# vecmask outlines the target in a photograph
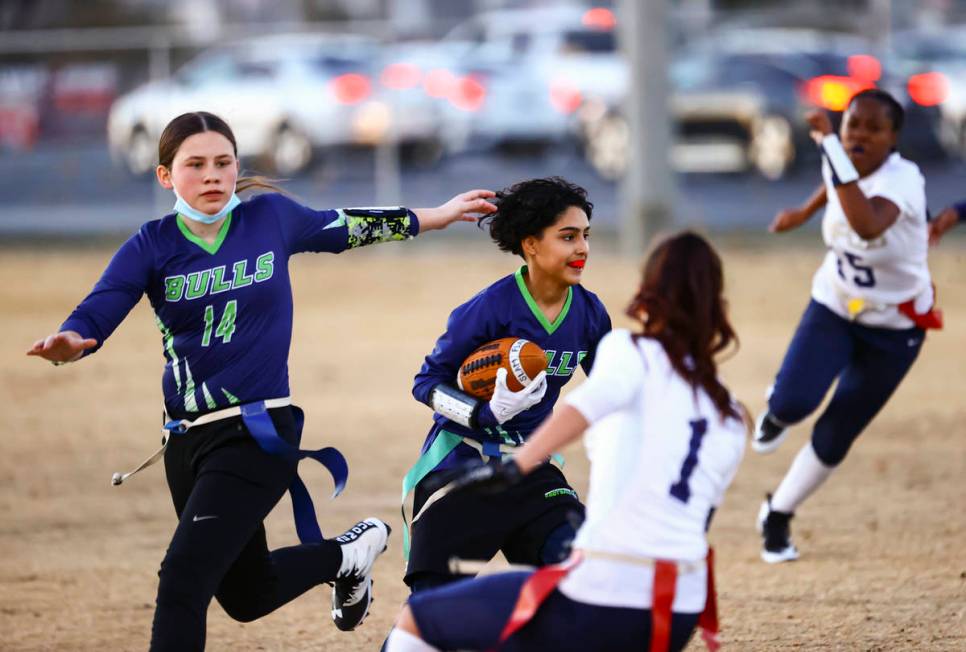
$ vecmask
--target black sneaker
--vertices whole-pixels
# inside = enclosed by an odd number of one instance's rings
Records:
[[[788,433],[787,426],[778,421],[767,411],[760,415],[756,421],[752,445],[753,450],[758,453],[766,454],[775,451],[784,440]]]
[[[387,547],[387,542],[391,529],[387,524],[376,518],[368,518],[356,524],[334,540],[340,544],[343,556],[342,564],[333,586],[332,601],[332,617],[338,629],[349,632],[362,623],[368,613],[372,598],[372,571],[375,560]]]
[[[767,494],[766,499],[762,504],[758,515],[757,524],[758,532],[763,536],[763,547],[761,553],[761,557],[765,562],[774,564],[798,559],[799,553],[790,538],[790,521],[795,514],[773,511],[770,504],[771,494]]]

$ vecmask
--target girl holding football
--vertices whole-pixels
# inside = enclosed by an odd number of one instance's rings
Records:
[[[550,418],[509,459],[466,471],[453,481],[449,497],[478,496],[482,500],[498,500],[513,494],[544,466],[547,457],[588,430],[586,446],[591,463],[587,518],[576,535],[573,554],[567,563],[528,572],[507,572],[464,581],[412,595],[388,638],[388,652],[427,652],[433,650],[545,650],[585,652],[620,650],[682,650],[699,622],[714,646],[717,621],[710,557],[705,531],[742,459],[748,428],[744,413],[717,377],[716,356],[736,341],[726,314],[721,261],[708,243],[698,235],[684,232],[661,243],[648,258],[639,290],[626,313],[642,325],[639,333],[616,329],[602,339],[590,377],[566,397]]]
[[[787,435],[788,428],[816,410],[834,381],[838,384],[828,404],[777,489],[762,503],[757,524],[763,539],[762,559],[770,563],[794,560],[799,554],[791,540],[789,523],[797,508],[828,478],[845,457],[852,444],[892,395],[919,354],[927,329],[941,327],[941,315],[934,308],[934,291],[927,264],[928,230],[923,176],[918,167],[895,151],[904,110],[888,93],[874,88],[854,95],[843,116],[839,135],[834,134],[827,114],[819,111],[807,116],[813,135],[823,152],[823,185],[799,208],[781,211],[770,226],[773,232],[784,232],[800,225],[825,206],[822,232],[828,251],[813,280],[811,298],[787,351],[768,398],[768,409],[758,417],[752,446],[759,454],[774,451]]]
[[[333,617],[339,629],[353,629],[369,612],[372,564],[386,546],[389,530],[384,522],[370,517],[335,539],[323,539],[316,524],[313,540],[292,547],[268,549],[263,521],[289,487],[296,501],[296,456],[303,415],[289,400],[287,361],[292,332],[293,305],[288,269],[289,256],[306,251],[335,253],[383,241],[402,240],[496,209],[486,200],[494,193],[480,190],[464,193],[435,209],[367,209],[313,210],[273,191],[241,201],[236,193],[265,182],[240,177],[234,134],[223,120],[205,111],[180,115],[169,123],[160,137],[157,177],[162,186],[173,191],[177,200],[172,213],[147,223],[118,250],[95,287],[55,333],[36,341],[27,353],[62,365],[95,353],[146,293],[160,328],[166,361],[162,386],[170,436],[164,454],[166,476],[179,522],[161,565],[150,649],[184,652],[204,649],[207,607],[214,596],[232,618],[246,622],[258,619],[321,583],[333,582]]]
[[[517,271],[495,282],[455,309],[414,381],[413,397],[434,409],[434,422],[425,440],[419,459],[403,483],[404,516],[407,493],[414,490],[412,541],[405,580],[414,592],[457,579],[449,570],[449,559],[488,560],[501,550],[510,562],[540,565],[564,558],[584,508],[557,465],[544,462],[514,490],[495,498],[472,495],[448,496],[441,488],[449,474],[471,460],[498,460],[521,445],[552,410],[561,390],[579,366],[589,373],[599,340],[611,329],[610,319],[601,301],[579,283],[589,254],[590,221],[593,207],[583,189],[559,178],[525,180],[496,194],[497,211],[487,218],[491,237],[500,249],[520,256],[525,262]],[[524,338],[545,349],[548,368],[519,392],[508,389],[505,370],[499,371],[491,400],[478,400],[455,387],[462,360],[481,345],[502,337]]]

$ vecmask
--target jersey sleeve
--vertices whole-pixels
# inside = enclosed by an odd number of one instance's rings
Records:
[[[601,340],[612,330],[612,324],[608,313],[602,303],[597,301],[598,314],[594,324],[594,330],[591,339],[592,344],[589,348],[587,354],[581,362],[585,375],[589,376],[593,367],[597,349]]]
[[[497,312],[491,302],[487,300],[487,292],[483,291],[467,302],[453,310],[449,317],[446,330],[437,340],[432,352],[427,355],[421,368],[415,377],[412,392],[416,400],[429,405],[433,388],[440,383],[444,383],[455,386],[458,373],[461,364],[469,354],[481,345],[495,338],[498,331]]]
[[[874,197],[881,197],[895,204],[901,213],[913,219],[925,222],[924,180],[916,169],[896,166],[885,174],[876,175],[864,193],[870,200]]]
[[[627,330],[612,331],[602,339],[597,350],[596,361],[587,380],[564,398],[566,403],[574,407],[592,424],[611,414],[628,406],[642,393],[645,377],[645,373],[642,355]]]
[[[121,246],[92,290],[61,326],[60,331],[70,330],[76,331],[83,337],[97,340],[97,346],[84,352],[84,356],[99,349],[137,303],[148,287],[152,268],[153,255],[145,227],[139,231]]]
[[[347,249],[360,247],[381,242],[410,239],[418,234],[420,225],[414,212],[401,207],[383,208],[353,208],[316,210],[305,206],[281,194],[268,197],[277,216],[290,253],[311,252],[339,253]]]

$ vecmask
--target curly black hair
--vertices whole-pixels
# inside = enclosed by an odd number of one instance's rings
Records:
[[[901,130],[904,122],[904,110],[900,103],[888,92],[878,88],[867,89],[853,95],[848,104],[849,109],[857,100],[869,98],[878,102],[886,108],[892,123],[893,131],[898,132]]]
[[[501,250],[522,256],[522,241],[529,236],[539,236],[544,229],[553,224],[564,211],[571,207],[581,208],[590,220],[594,204],[587,200],[587,193],[585,189],[560,177],[550,177],[526,180],[499,191],[494,200],[498,208],[496,212],[480,220],[478,226],[488,225],[491,238]]]

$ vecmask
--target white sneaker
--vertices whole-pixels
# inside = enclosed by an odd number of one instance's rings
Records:
[[[372,601],[372,570],[376,558],[386,550],[391,528],[381,520],[370,517],[358,523],[334,540],[340,544],[343,556],[342,564],[333,586],[332,601],[332,617],[337,627],[343,631],[350,631],[361,624],[367,615]]]
[[[756,420],[752,443],[752,448],[755,452],[763,454],[770,453],[777,449],[787,436],[788,432],[787,426],[781,425],[769,412],[765,411]]]
[[[760,508],[757,519],[757,529],[763,538],[763,546],[761,552],[761,557],[765,562],[773,564],[798,559],[799,553],[790,538],[790,520],[795,515],[771,510],[770,502],[771,496],[769,493]]]

